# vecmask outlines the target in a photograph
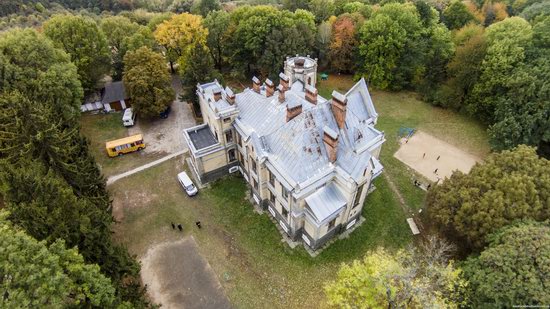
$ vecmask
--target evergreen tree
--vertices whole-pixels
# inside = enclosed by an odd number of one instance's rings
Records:
[[[82,307],[111,308],[116,306],[115,290],[109,279],[102,275],[97,265],[85,264],[83,258],[76,249],[66,249],[63,241],[57,240],[49,245],[44,241],[39,242],[11,225],[6,219],[8,214],[4,211],[0,211],[0,264],[0,308],[16,308],[31,307],[35,308],[48,307],[56,308],[67,307]]]
[[[180,72],[183,89],[183,99],[192,102],[197,103],[197,97],[195,91],[197,84],[201,84],[206,82],[210,82],[216,79],[220,79],[221,75],[214,69],[214,65],[208,49],[205,45],[199,44],[195,44],[186,58],[181,58],[179,63],[180,67]]]

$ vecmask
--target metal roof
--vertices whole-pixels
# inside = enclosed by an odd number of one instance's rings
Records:
[[[338,214],[341,209],[347,204],[347,202],[343,195],[333,182],[332,182],[327,185],[319,189],[314,193],[307,197],[305,200],[309,209],[310,213],[313,214],[315,221],[320,223],[333,217]]]
[[[104,88],[101,102],[104,104],[128,99],[129,97],[125,91],[125,87],[122,81],[118,81],[116,82],[106,83]]]
[[[306,100],[303,85],[300,81],[293,82],[292,88],[285,92],[285,102],[280,103],[276,96],[268,97],[248,89],[236,95],[236,104],[239,110],[239,116],[234,125],[248,136],[254,136],[252,140],[256,149],[278,168],[280,173],[289,181],[297,183],[305,182],[317,175],[324,175],[329,171],[339,167],[355,180],[360,180],[369,164],[370,153],[362,148],[383,140],[383,134],[373,127],[372,114],[368,105],[372,103],[365,84],[362,79],[345,95],[337,94],[348,100],[348,107],[346,115],[346,125],[344,129],[339,129],[331,109],[331,102],[318,95],[318,102],[315,106]],[[336,162],[330,163],[322,137],[325,131],[329,131],[332,136],[338,136],[339,141]],[[293,107],[302,104],[302,113],[286,123],[286,107]],[[259,143],[260,137],[263,142]]]

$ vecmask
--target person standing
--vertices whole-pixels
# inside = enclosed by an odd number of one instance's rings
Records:
[[[183,229],[181,224],[178,224],[177,226],[180,232],[182,232]]]

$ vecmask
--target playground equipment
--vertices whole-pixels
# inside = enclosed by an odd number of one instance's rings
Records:
[[[404,138],[407,140],[415,133],[416,129],[412,128],[401,127],[398,132],[398,139]]]

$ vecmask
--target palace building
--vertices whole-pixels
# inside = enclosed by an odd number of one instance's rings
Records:
[[[300,240],[312,250],[316,250],[336,235],[350,229],[359,221],[366,196],[370,191],[373,180],[384,170],[378,159],[382,145],[385,141],[384,134],[375,128],[378,116],[363,78],[344,94],[333,90],[331,98],[326,99],[319,95],[316,88],[317,60],[302,56],[285,59],[284,72],[279,75],[278,85],[267,78],[263,83],[255,76],[252,80],[252,86],[237,94],[217,81],[196,86],[204,124],[184,130],[184,136],[190,150],[190,166],[197,179],[204,183],[211,181],[231,172],[239,171],[249,184],[253,200],[262,208],[268,211],[293,241]]]

